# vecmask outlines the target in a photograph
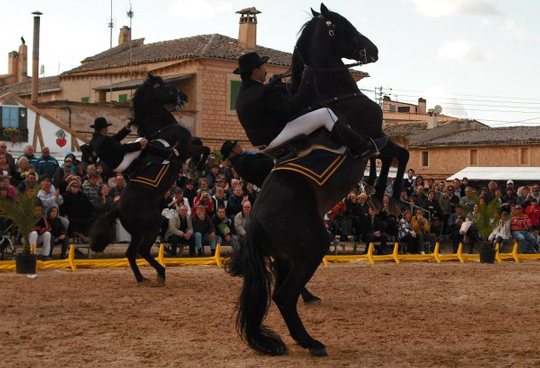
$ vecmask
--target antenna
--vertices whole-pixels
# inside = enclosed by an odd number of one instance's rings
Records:
[[[440,105],[436,105],[433,110],[433,112],[435,115],[439,115],[442,111],[442,107]]]
[[[113,0],[111,0],[110,3],[111,4],[110,11],[110,22],[109,20],[108,26],[110,29],[110,48],[112,48],[112,33],[114,25],[112,16],[113,12]]]
[[[40,73],[41,77],[43,77],[45,73],[45,67],[43,63],[40,67]]]
[[[127,16],[130,20],[130,30],[132,30],[132,19],[134,15],[134,13],[132,9],[132,4],[130,0],[129,5],[130,5],[129,9],[126,14]]]

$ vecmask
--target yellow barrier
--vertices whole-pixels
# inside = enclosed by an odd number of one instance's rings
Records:
[[[474,261],[479,262],[479,254],[463,254],[463,244],[460,243],[457,252],[453,254],[440,254],[440,245],[437,241],[433,254],[399,254],[399,245],[396,241],[392,253],[387,255],[374,255],[374,244],[370,243],[366,255],[326,255],[321,262],[326,266],[330,263],[355,262],[367,261],[372,265],[381,261],[392,261],[397,264],[403,261],[434,261],[438,263],[445,261],[458,261],[462,263]],[[127,258],[117,259],[75,259],[75,244],[70,244],[68,258],[60,260],[37,261],[37,270],[70,268],[73,273],[79,268],[95,268],[128,267],[129,263]],[[164,258],[164,244],[161,242],[156,260],[164,267],[201,265],[214,265],[221,268],[228,258],[221,256],[221,245],[217,244],[215,254],[209,257],[169,258]],[[526,260],[540,260],[540,254],[518,254],[518,244],[514,243],[511,253],[499,253],[499,244],[496,245],[496,260],[498,264],[506,260],[512,260],[517,263]],[[0,271],[15,271],[15,261],[0,261]],[[143,259],[137,259],[137,266],[148,266],[147,262]]]

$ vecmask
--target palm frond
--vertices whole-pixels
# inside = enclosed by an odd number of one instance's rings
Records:
[[[25,240],[25,251],[28,252],[30,246],[28,237],[39,217],[36,213],[37,198],[33,196],[19,195],[15,201],[4,199],[0,199],[0,216],[7,218],[12,221],[22,234]]]

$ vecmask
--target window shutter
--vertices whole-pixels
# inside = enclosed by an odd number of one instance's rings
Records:
[[[234,110],[236,109],[236,105],[237,95],[239,91],[241,83],[241,81],[233,80],[232,82],[231,80],[230,91],[230,110]]]

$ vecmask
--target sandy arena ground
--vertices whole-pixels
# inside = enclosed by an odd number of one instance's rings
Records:
[[[289,347],[289,354],[282,357],[261,356],[247,348],[236,334],[234,324],[235,305],[242,279],[231,278],[223,270],[208,266],[169,268],[167,287],[137,287],[129,269],[102,269],[70,271],[41,271],[35,279],[9,272],[0,273],[0,367],[13,367],[295,367],[540,367],[540,262],[516,264],[509,262],[502,265],[465,264],[447,263],[441,265],[424,263],[366,265],[362,263],[321,266],[308,287],[324,301],[317,305],[298,305],[309,332],[327,345],[329,357],[315,359],[292,341],[276,308],[272,305],[266,323],[283,336]],[[145,267],[143,273],[154,278],[153,270]]]

